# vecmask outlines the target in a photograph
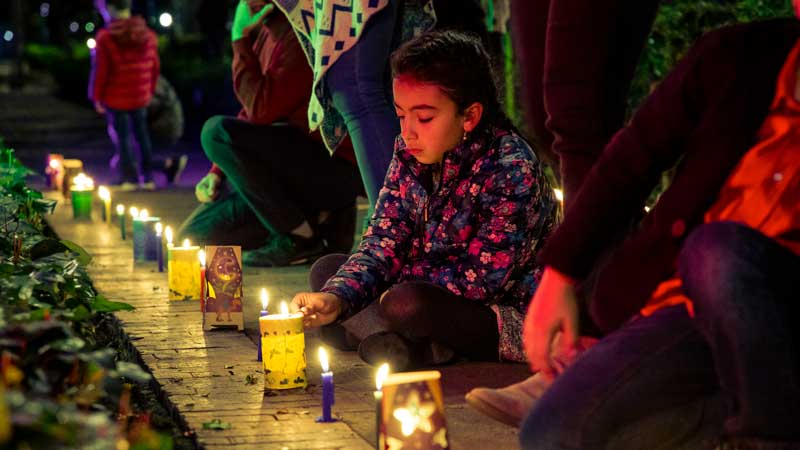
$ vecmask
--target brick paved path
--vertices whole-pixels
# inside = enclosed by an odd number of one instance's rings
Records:
[[[203,332],[197,302],[167,302],[167,275],[157,272],[154,263],[133,265],[130,240],[121,242],[117,226],[109,227],[100,223],[80,223],[72,221],[69,209],[60,204],[49,221],[60,237],[80,243],[94,258],[88,269],[96,289],[109,299],[134,304],[136,311],[117,313],[146,366],[161,386],[165,402],[188,427],[196,432],[200,445],[206,448],[269,449],[374,449],[374,411],[372,401],[373,369],[362,363],[353,352],[331,352],[331,362],[336,384],[336,402],[333,414],[342,420],[332,424],[316,424],[321,394],[316,383],[320,370],[315,357],[318,340],[314,333],[307,334],[309,378],[314,384],[306,390],[281,393],[275,396],[265,396],[262,387],[263,381],[253,340],[241,332]],[[464,363],[442,368],[447,414],[453,449],[517,449],[515,430],[489,421],[467,407],[462,395],[475,385],[500,386],[526,377],[526,369],[521,365]],[[251,335],[257,326],[257,291],[264,286],[270,290],[273,300],[290,299],[294,292],[307,289],[307,266],[282,269],[244,269],[246,329]],[[153,213],[163,212],[172,224],[194,205],[190,191],[116,195],[115,200],[130,204],[132,195],[145,200]],[[229,430],[203,430],[202,423],[218,419],[232,424]],[[245,379],[250,374],[259,382],[248,386]]]

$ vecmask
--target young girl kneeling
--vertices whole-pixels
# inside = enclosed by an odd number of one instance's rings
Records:
[[[487,53],[476,39],[457,32],[429,32],[403,45],[392,55],[393,95],[402,134],[395,141],[394,155],[369,224],[356,253],[349,255],[328,255],[311,268],[312,293],[298,293],[292,302],[304,312],[307,326],[323,326],[323,339],[338,347],[358,345],[359,355],[369,363],[391,362],[393,370],[446,361],[455,355],[475,360],[524,360],[521,344],[521,320],[541,275],[534,256],[554,224],[558,209],[554,194],[532,149],[514,130],[502,112]]]

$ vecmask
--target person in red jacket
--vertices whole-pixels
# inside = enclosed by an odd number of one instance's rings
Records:
[[[131,0],[96,0],[96,6],[108,25],[98,31],[95,38],[96,44],[93,54],[93,61],[89,89],[89,97],[98,113],[107,114],[111,125],[117,136],[116,143],[120,161],[119,165],[120,177],[118,184],[122,190],[133,190],[139,182],[139,175],[133,157],[129,141],[129,120],[133,126],[133,132],[141,153],[141,170],[144,181],[143,188],[156,189],[152,177],[152,148],[146,118],[146,108],[150,102],[156,87],[160,69],[156,34],[147,27],[143,17],[130,15]]]
[[[240,0],[232,30],[233,61],[232,70],[234,91],[242,107],[237,117],[213,116],[205,123],[201,135],[203,149],[213,165],[210,171],[196,186],[196,195],[201,204],[178,230],[178,238],[190,237],[195,242],[211,244],[237,243],[244,248],[243,263],[253,266],[281,266],[307,263],[328,252],[350,252],[355,235],[355,200],[362,186],[351,148],[340,148],[332,158],[317,133],[309,134],[306,111],[311,92],[312,74],[300,45],[285,16],[274,10],[274,4],[261,0]],[[223,184],[226,179],[231,189],[226,193]]]

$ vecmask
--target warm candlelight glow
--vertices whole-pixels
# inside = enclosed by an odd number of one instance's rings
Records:
[[[269,301],[269,297],[266,289],[262,288],[260,293],[260,297],[262,305],[262,311],[266,311]]]
[[[73,178],[73,185],[74,189],[79,190],[90,190],[94,188],[93,180],[85,174],[86,173],[81,172]]]
[[[559,202],[563,202],[564,197],[563,196],[563,191],[559,189],[554,189],[554,193],[556,198]]]
[[[173,241],[173,232],[170,226],[167,226],[164,230],[165,239],[166,239],[168,245],[172,245]]]
[[[149,213],[147,209],[142,209],[139,213],[139,218],[145,220],[149,218]]]
[[[60,166],[60,162],[56,159],[50,159],[49,164],[50,168],[54,169],[58,169]]]
[[[117,214],[119,215],[123,215],[125,211],[125,208],[123,204],[117,204],[116,209]]]
[[[201,267],[205,267],[206,263],[206,255],[205,251],[201,249],[201,250],[198,251],[198,258],[200,262]]]
[[[322,372],[328,372],[329,370],[329,362],[327,353],[324,347],[319,347],[318,355],[319,357],[320,363],[322,370]]]
[[[110,196],[110,192],[106,186],[99,186],[98,191],[98,195],[100,199],[107,202],[110,201],[111,197]]]
[[[389,373],[390,368],[388,363],[383,363],[379,368],[376,373],[375,384],[376,382],[376,390],[379,391],[382,389],[383,384]]]
[[[182,243],[182,246],[187,248],[191,246],[191,244],[189,238],[185,238]]]
[[[130,215],[134,218],[138,217],[139,213],[138,207],[132,206],[129,210]]]
[[[289,309],[288,305],[285,301],[280,303],[280,313],[284,315],[288,315],[289,313]]]
[[[163,227],[160,221],[155,225],[155,231],[157,236],[161,236],[162,235]]]

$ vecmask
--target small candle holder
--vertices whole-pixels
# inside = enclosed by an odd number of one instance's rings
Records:
[[[187,238],[181,246],[172,246],[172,231],[170,227],[167,227],[165,232],[167,240],[167,265],[169,292],[169,301],[199,300],[201,296],[200,262],[197,254],[201,251],[199,246],[193,246]]]
[[[134,260],[138,262],[145,261],[157,261],[157,248],[158,238],[156,235],[156,229],[155,224],[161,221],[159,217],[150,216],[146,209],[142,209],[133,220],[132,225]]]
[[[91,220],[91,216],[94,187],[93,180],[81,172],[73,179],[73,183],[70,189],[73,217],[76,220]]]
[[[298,388],[305,388],[307,384],[304,329],[303,324],[303,314],[299,312],[290,315],[287,304],[283,301],[280,314],[272,314],[259,318],[259,324],[262,342],[264,376],[266,389],[279,390]]]

